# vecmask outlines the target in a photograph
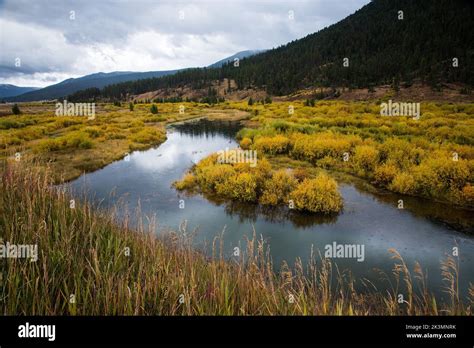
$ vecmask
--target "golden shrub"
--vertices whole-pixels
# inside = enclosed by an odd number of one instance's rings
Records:
[[[194,188],[196,184],[196,181],[194,175],[191,173],[186,173],[181,180],[174,182],[173,185],[177,190],[188,190]]]
[[[304,168],[297,168],[293,169],[293,177],[299,182],[301,182],[309,176],[308,171]]]
[[[462,192],[462,196],[465,202],[469,205],[474,205],[474,186],[470,185],[472,184],[468,184],[463,188]]]
[[[399,170],[396,166],[390,163],[387,163],[376,167],[374,173],[374,182],[379,185],[384,186],[388,186],[393,180],[397,174]]]
[[[241,173],[231,177],[226,181],[226,185],[229,185],[225,192],[230,193],[230,198],[242,201],[249,202],[257,202],[257,181],[255,176],[253,176],[249,173]]]
[[[324,174],[321,174],[313,179],[306,179],[296,187],[296,189],[291,192],[290,197],[294,203],[295,209],[319,213],[330,213],[339,212],[342,208],[343,205],[342,198],[338,190],[338,186],[335,180]]]
[[[272,174],[271,178],[266,181],[263,186],[263,191],[261,196],[259,199],[259,203],[267,205],[276,205],[282,203],[288,203],[290,192],[296,187],[297,183],[296,179],[290,174],[288,174],[286,170],[279,170]]]
[[[225,184],[236,172],[233,167],[229,164],[222,164],[214,163],[209,165],[200,167],[195,170],[197,181],[203,191],[215,191],[218,184]]]
[[[252,140],[250,138],[246,137],[244,137],[240,142],[240,147],[245,150],[248,150],[252,144]]]
[[[355,148],[352,162],[354,167],[358,171],[360,171],[365,174],[368,173],[372,173],[374,169],[378,162],[378,151],[372,146],[364,145],[356,146]]]
[[[290,141],[288,138],[282,135],[277,135],[273,137],[260,137],[256,139],[254,145],[256,150],[273,155],[287,153],[289,149]]]
[[[412,175],[408,173],[402,172],[396,175],[389,187],[390,190],[404,194],[412,194],[415,192],[416,188],[416,184],[414,179]]]

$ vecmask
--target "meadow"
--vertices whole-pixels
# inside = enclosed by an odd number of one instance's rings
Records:
[[[338,268],[334,262],[315,254],[307,265],[298,260],[289,260],[276,272],[269,255],[269,246],[255,234],[238,258],[223,256],[221,238],[214,239],[212,256],[202,254],[192,247],[192,234],[180,230],[157,238],[153,221],[132,226],[130,222],[119,218],[118,210],[100,210],[84,198],[71,209],[69,191],[52,185],[102,167],[132,151],[145,149],[163,142],[166,136],[165,126],[170,123],[205,116],[220,119],[245,119],[246,127],[238,135],[241,148],[257,150],[258,165],[254,169],[245,164],[218,164],[214,154],[194,166],[175,186],[182,190],[208,192],[230,199],[270,205],[285,204],[291,198],[297,209],[318,213],[335,213],[344,206],[330,171],[349,173],[390,191],[424,197],[471,209],[474,203],[473,174],[474,104],[422,103],[420,120],[403,117],[382,117],[377,102],[318,101],[313,105],[301,101],[267,103],[227,102],[214,106],[185,102],[186,112],[180,115],[177,103],[157,104],[158,114],[150,112],[151,104],[121,105],[99,104],[96,119],[54,116],[54,104],[23,104],[21,115],[11,115],[3,104],[0,108],[1,165],[0,194],[0,228],[2,241],[39,245],[39,259],[36,263],[21,259],[0,260],[0,312],[5,315],[118,315],[473,315],[474,288],[471,283],[467,298],[461,298],[458,290],[459,260],[451,255],[443,260],[440,271],[445,281],[449,301],[439,303],[426,287],[426,276],[419,264],[410,270],[397,250],[391,250],[394,265],[392,273],[379,275],[392,286],[390,291],[384,292]],[[399,303],[397,297],[401,290],[406,294],[404,303]],[[356,285],[366,284],[366,291],[356,291]],[[312,170],[294,167],[300,162]],[[15,153],[21,153],[20,160],[15,160]]]
[[[431,102],[421,103],[421,114],[419,119],[403,116],[380,116],[380,102],[296,101],[265,104],[234,103],[228,107],[249,111],[253,116],[248,122],[248,126],[238,134],[241,150],[256,150],[261,158],[267,157],[275,165],[274,170],[287,168],[284,162],[305,161],[312,167],[347,173],[362,178],[379,187],[396,193],[421,197],[470,209],[474,207],[474,104],[444,104]],[[209,189],[209,178],[205,183],[196,176],[203,192]],[[251,173],[246,184],[251,186],[259,178]],[[298,180],[293,173],[284,182]],[[193,186],[190,175],[187,175],[187,186]],[[219,184],[220,176],[216,176],[214,186]],[[317,211],[324,212],[328,210],[321,206]],[[177,187],[186,188],[184,182]],[[253,201],[266,201],[255,197]],[[224,191],[222,196],[229,196]]]
[[[57,181],[74,179],[83,173],[93,171],[125,156],[135,150],[143,150],[162,143],[166,138],[166,124],[203,116],[204,111],[211,118],[240,118],[245,116],[244,112],[228,110],[212,109],[207,104],[183,103],[178,104],[170,103],[162,103],[155,105],[159,111],[155,114],[150,111],[152,103],[134,103],[131,111],[129,103],[115,104],[98,104],[96,108],[96,116],[93,120],[85,116],[55,116],[55,103],[25,103],[20,105],[21,114],[13,116],[10,105],[0,105],[0,129],[0,160],[15,160],[15,155],[20,154],[19,159],[33,158],[52,168],[52,174]],[[180,113],[179,105],[184,105],[185,113]]]

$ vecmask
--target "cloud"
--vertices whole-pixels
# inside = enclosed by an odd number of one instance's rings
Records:
[[[65,78],[74,77],[97,72],[165,70],[207,65],[242,50],[271,48],[305,36],[336,22],[366,4],[369,0],[353,0],[342,3],[329,0],[302,0],[289,4],[285,1],[251,0],[219,1],[215,0],[173,1],[159,1],[145,0],[133,1],[99,0],[93,2],[82,0],[7,0],[0,3],[0,83],[41,86],[58,82]],[[21,58],[21,67],[15,66],[15,58]]]

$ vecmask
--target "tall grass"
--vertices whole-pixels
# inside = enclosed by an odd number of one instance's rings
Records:
[[[307,266],[298,259],[293,268],[284,263],[280,272],[275,273],[265,243],[254,236],[236,261],[223,257],[222,239],[215,239],[212,258],[192,249],[192,240],[181,230],[161,238],[155,237],[153,220],[132,229],[128,220],[118,219],[117,210],[97,211],[85,200],[70,209],[70,197],[66,190],[55,187],[48,172],[39,172],[31,166],[20,163],[7,165],[2,172],[0,186],[0,236],[4,243],[25,244],[38,244],[39,258],[37,262],[24,259],[0,259],[0,313],[8,315],[397,315],[401,313],[409,315],[472,314],[474,287],[469,288],[471,299],[463,302],[459,298],[457,287],[457,263],[449,261],[442,270],[453,298],[450,303],[437,303],[425,288],[417,296],[412,276],[400,256],[396,252],[395,278],[410,285],[403,304],[397,302],[397,284],[393,288],[393,292],[381,293],[371,285],[363,292],[355,291],[355,282],[328,260],[313,256]],[[417,273],[416,281],[425,278]]]

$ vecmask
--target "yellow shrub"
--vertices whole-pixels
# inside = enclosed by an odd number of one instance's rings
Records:
[[[289,195],[292,190],[296,187],[297,182],[295,178],[284,170],[279,170],[272,174],[271,180],[270,178],[265,182],[262,194],[259,200],[260,204],[271,205],[276,205],[282,203],[287,204],[289,199]]]
[[[277,135],[273,137],[260,137],[255,140],[255,150],[259,151],[273,155],[287,153],[289,149],[290,140],[286,137],[282,135]]]
[[[215,191],[218,184],[224,184],[236,173],[232,165],[226,164],[219,164],[215,163],[203,167],[199,167],[196,171],[197,180],[204,191]]]
[[[252,144],[252,140],[250,138],[246,137],[244,137],[240,142],[240,147],[245,150],[248,150]]]
[[[241,173],[230,178],[226,183],[228,186],[225,191],[231,198],[242,201],[249,202],[256,202],[257,198],[257,183],[256,178],[249,173]]]
[[[378,161],[378,151],[372,146],[363,145],[361,146],[356,146],[355,151],[353,157],[353,165],[357,171],[364,173],[362,174],[370,173],[373,171]]]
[[[294,203],[295,209],[319,213],[330,213],[339,212],[342,208],[343,205],[341,195],[340,195],[336,181],[324,174],[321,174],[314,179],[306,179],[297,186],[295,190],[291,192],[290,197]]]
[[[308,135],[296,134],[292,136],[293,144],[292,153],[291,151],[292,156],[298,159],[310,161],[314,163],[317,160],[329,156],[335,158],[342,158],[344,152],[349,152],[352,144],[342,136],[338,136],[331,133],[319,133],[321,134]]]
[[[161,142],[164,138],[163,133],[155,129],[147,128],[144,129],[131,136],[131,140],[138,143],[143,144],[153,144]]]
[[[195,186],[196,182],[194,175],[191,173],[186,173],[181,180],[174,182],[173,185],[177,190],[182,190],[191,189]]]
[[[304,168],[295,168],[293,171],[293,175],[295,179],[299,182],[301,182],[309,176],[308,171]]]
[[[465,186],[462,191],[462,195],[465,202],[469,205],[474,205],[474,186],[473,186],[470,184],[469,184]]]
[[[396,166],[390,163],[387,163],[376,167],[374,173],[374,181],[376,184],[384,186],[388,186],[393,180],[397,174],[399,170]]]
[[[389,189],[403,194],[412,194],[415,192],[416,188],[416,184],[414,179],[412,175],[407,173],[402,172],[396,175],[392,183],[390,184]]]

